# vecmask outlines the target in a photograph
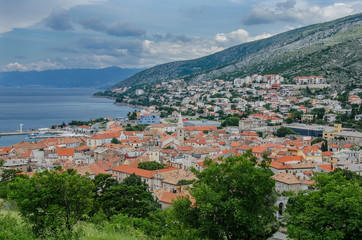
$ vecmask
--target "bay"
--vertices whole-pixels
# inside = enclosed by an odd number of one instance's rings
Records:
[[[100,90],[96,89],[52,88],[0,88],[0,132],[16,131],[20,129],[19,125],[24,123],[23,130],[42,128],[49,127],[53,125],[59,125],[63,122],[67,123],[73,120],[88,121],[88,120],[103,117],[108,117],[117,118],[126,117],[127,113],[136,109],[128,106],[115,105],[112,100],[104,98],[95,98],[91,95]],[[12,137],[2,136],[0,139],[0,146],[7,146],[17,142],[26,137]]]

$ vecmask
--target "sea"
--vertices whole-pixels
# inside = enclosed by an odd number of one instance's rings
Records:
[[[20,129],[20,124],[23,124],[23,130],[43,128],[51,127],[53,125],[59,125],[63,123],[67,123],[73,120],[86,121],[102,117],[121,118],[126,117],[128,113],[137,109],[127,106],[115,105],[112,100],[104,98],[92,97],[93,94],[101,90],[98,89],[81,88],[0,88],[0,133],[5,132],[16,131]],[[18,142],[26,140],[27,136],[0,136],[0,146],[8,146]]]

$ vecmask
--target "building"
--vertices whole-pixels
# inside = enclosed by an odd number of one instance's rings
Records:
[[[239,121],[239,130],[249,130],[262,127],[267,126],[266,120],[260,119],[254,119],[248,118]]]
[[[160,123],[160,119],[154,115],[152,114],[142,114],[144,115],[140,115],[137,120],[137,124],[148,124],[146,125]]]
[[[184,126],[181,114],[180,112],[179,117],[179,118],[177,126],[177,139],[180,145],[183,146],[184,144],[184,139],[185,135],[184,130]]]
[[[193,126],[198,127],[209,127],[214,126],[218,127],[222,124],[220,122],[207,120],[202,120],[200,121],[185,121],[184,124],[185,127],[189,127]]]
[[[320,84],[325,84],[327,83],[326,78],[325,78],[321,76],[309,76],[305,77],[297,77],[293,78],[294,83],[297,85],[303,85]]]
[[[336,120],[337,115],[335,114],[325,114],[324,117],[325,121],[329,123],[337,121]]]
[[[309,122],[313,121],[314,115],[310,114],[303,114],[301,117],[301,121],[304,121],[302,122],[307,121],[311,121]]]
[[[334,128],[330,128],[325,130],[324,132],[323,130],[323,138],[329,139],[333,139],[335,138],[335,134],[336,134],[342,131],[342,125],[340,124],[334,124]]]
[[[288,173],[283,173],[283,172],[273,176],[272,177],[276,182],[275,188],[278,193],[281,193],[285,191],[293,191],[296,193],[298,193],[301,187],[301,185],[302,181],[298,179],[295,175]]]
[[[291,125],[286,125],[284,126],[290,128],[293,130],[303,136],[321,137],[324,136],[324,132],[329,131],[333,131],[333,128],[331,127],[320,125],[315,125],[297,124],[289,124]]]

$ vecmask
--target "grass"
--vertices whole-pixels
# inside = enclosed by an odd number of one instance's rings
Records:
[[[143,233],[131,227],[127,227],[126,229],[118,229],[111,225],[107,223],[103,225],[86,222],[80,222],[75,225],[71,235],[65,239],[94,240],[120,240],[118,239],[127,240],[144,240],[148,239]],[[0,207],[0,239],[13,240],[20,240],[51,239],[57,239],[57,237],[53,238],[39,238],[32,232],[31,225],[24,220],[21,216],[19,212],[7,209],[4,207]]]

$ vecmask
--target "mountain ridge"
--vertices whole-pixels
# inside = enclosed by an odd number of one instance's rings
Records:
[[[99,69],[83,69],[85,68],[51,70],[39,71],[29,71],[21,72],[17,71],[9,72],[0,72],[0,86],[5,87],[46,87],[65,88],[70,87],[101,88],[106,89],[119,82],[135,74],[144,69],[128,68],[121,68],[113,66]]]
[[[166,63],[145,70],[138,73],[115,85],[110,89],[128,86],[134,86],[153,83],[178,78],[182,78],[188,81],[195,82],[202,80],[209,80],[217,78],[228,80],[232,77],[242,77],[256,73],[261,74],[276,73],[290,77],[297,74],[323,75],[332,81],[340,81],[340,78],[350,81],[361,81],[362,57],[362,13],[353,15],[328,22],[311,25],[281,33],[268,38],[241,44],[210,55],[196,59]],[[327,63],[324,62],[319,65],[312,63],[313,69],[308,62],[309,58],[318,60],[318,55],[323,55],[326,59]],[[351,57],[352,54],[354,65],[340,67],[346,59],[346,57]],[[348,46],[351,51],[345,51],[344,46]],[[334,52],[341,54],[337,56],[332,56]]]

